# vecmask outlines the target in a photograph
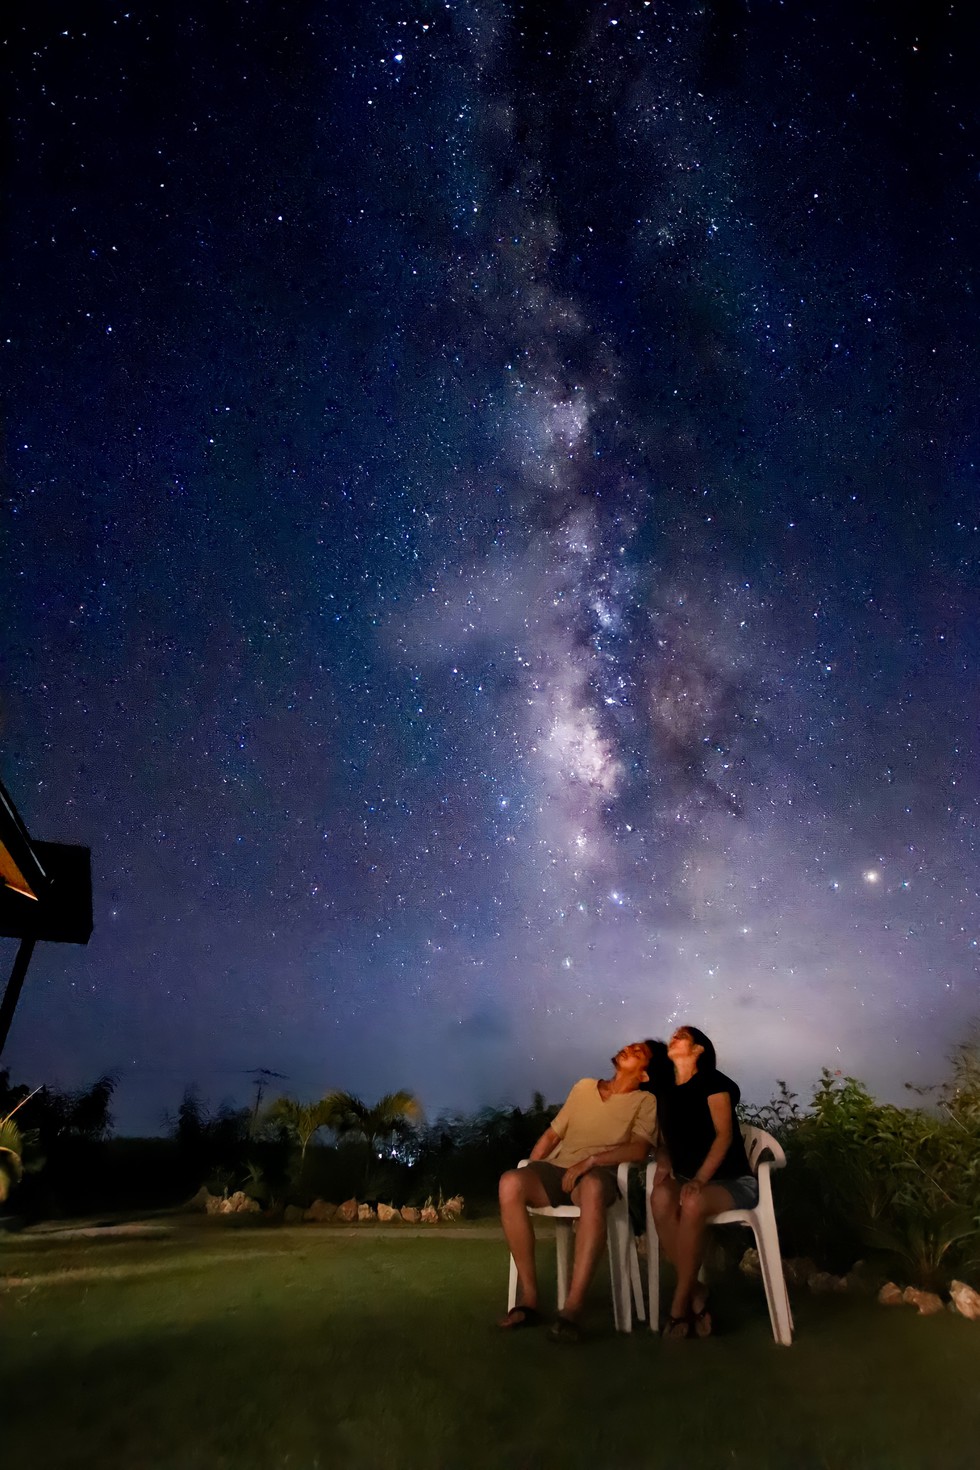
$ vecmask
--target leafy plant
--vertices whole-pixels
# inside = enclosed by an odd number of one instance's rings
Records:
[[[768,1102],[759,1106],[741,1104],[737,1110],[741,1122],[764,1130],[783,1142],[791,1135],[803,1117],[803,1110],[799,1103],[798,1094],[790,1090],[785,1080],[777,1079],[777,1092]]]
[[[19,1129],[9,1115],[0,1121],[0,1203],[5,1202],[13,1188],[19,1183],[23,1175],[23,1140]]]
[[[37,1088],[29,1093],[25,1087],[14,1090],[19,1099],[0,1121],[0,1203],[5,1203],[13,1189],[20,1183],[28,1167],[35,1171],[42,1167],[44,1160],[37,1155],[38,1134],[36,1129],[23,1131],[13,1118],[41,1089]],[[6,1095],[6,1101],[10,1101],[9,1074],[5,1072],[0,1075],[0,1088]],[[25,1153],[30,1147],[35,1152],[31,1166],[25,1166]]]
[[[953,1263],[965,1261],[980,1238],[977,1197],[978,1132],[948,1113],[878,1103],[860,1081],[825,1069],[808,1112],[782,1118],[784,1139],[792,1164],[787,1172],[790,1197],[789,1221],[794,1247],[840,1269],[871,1248],[912,1273],[918,1285],[936,1286],[949,1274]]]

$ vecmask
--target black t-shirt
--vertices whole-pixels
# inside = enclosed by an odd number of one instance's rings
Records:
[[[675,1174],[690,1178],[696,1174],[715,1141],[715,1128],[708,1102],[708,1097],[725,1092],[731,1099],[733,1131],[731,1144],[713,1176],[715,1180],[737,1178],[751,1173],[735,1111],[740,1095],[737,1084],[718,1070],[704,1072],[696,1071],[686,1083],[668,1082],[657,1090],[659,1123]]]

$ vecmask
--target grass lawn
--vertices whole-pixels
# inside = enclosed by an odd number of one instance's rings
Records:
[[[950,1315],[921,1320],[910,1308],[884,1309],[867,1300],[801,1297],[795,1304],[798,1342],[783,1350],[772,1343],[761,1286],[732,1277],[716,1284],[715,1298],[722,1331],[708,1342],[664,1344],[644,1329],[624,1338],[613,1333],[605,1278],[595,1282],[587,1342],[572,1348],[551,1345],[538,1330],[505,1335],[489,1326],[503,1304],[507,1263],[502,1242],[463,1227],[420,1239],[394,1229],[364,1227],[358,1236],[327,1228],[230,1228],[213,1222],[182,1227],[168,1238],[64,1241],[0,1237],[3,1404],[0,1453],[8,1470],[124,1470],[327,1470],[462,1470],[501,1466],[513,1470],[616,1470],[620,1467],[864,1467],[868,1470],[974,1470],[980,1463],[980,1325]],[[541,1250],[542,1265],[554,1267],[550,1244]]]

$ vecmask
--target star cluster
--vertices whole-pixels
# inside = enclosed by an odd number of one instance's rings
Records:
[[[777,1075],[804,1087],[824,1063],[860,1074],[886,1094],[938,1074],[944,1052],[978,1008],[976,371],[977,129],[967,21],[954,6],[761,5],[444,3],[225,7],[202,0],[182,10],[83,3],[22,18],[15,36],[7,374],[10,434],[3,512],[8,654],[2,688],[3,775],[34,834],[92,846],[97,927],[87,950],[49,948],[35,959],[4,1061],[20,1076],[74,1085],[115,1066],[123,1125],[153,1130],[190,1080],[213,1098],[246,1095],[249,1068],[274,1067],[297,1095],[413,1087],[431,1110],[561,1091],[632,1035],[662,1034],[683,1018],[705,1027],[748,1094],[764,1097]]]

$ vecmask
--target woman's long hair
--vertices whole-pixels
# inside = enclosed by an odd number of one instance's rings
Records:
[[[685,1029],[694,1043],[702,1048],[702,1054],[698,1057],[696,1065],[697,1070],[706,1072],[716,1070],[717,1064],[715,1047],[709,1037],[698,1028],[685,1024]]]
[[[665,1041],[647,1038],[646,1044],[652,1054],[647,1069],[649,1082],[642,1084],[643,1089],[657,1096],[668,1086],[674,1085],[674,1067],[667,1054],[667,1045]]]

